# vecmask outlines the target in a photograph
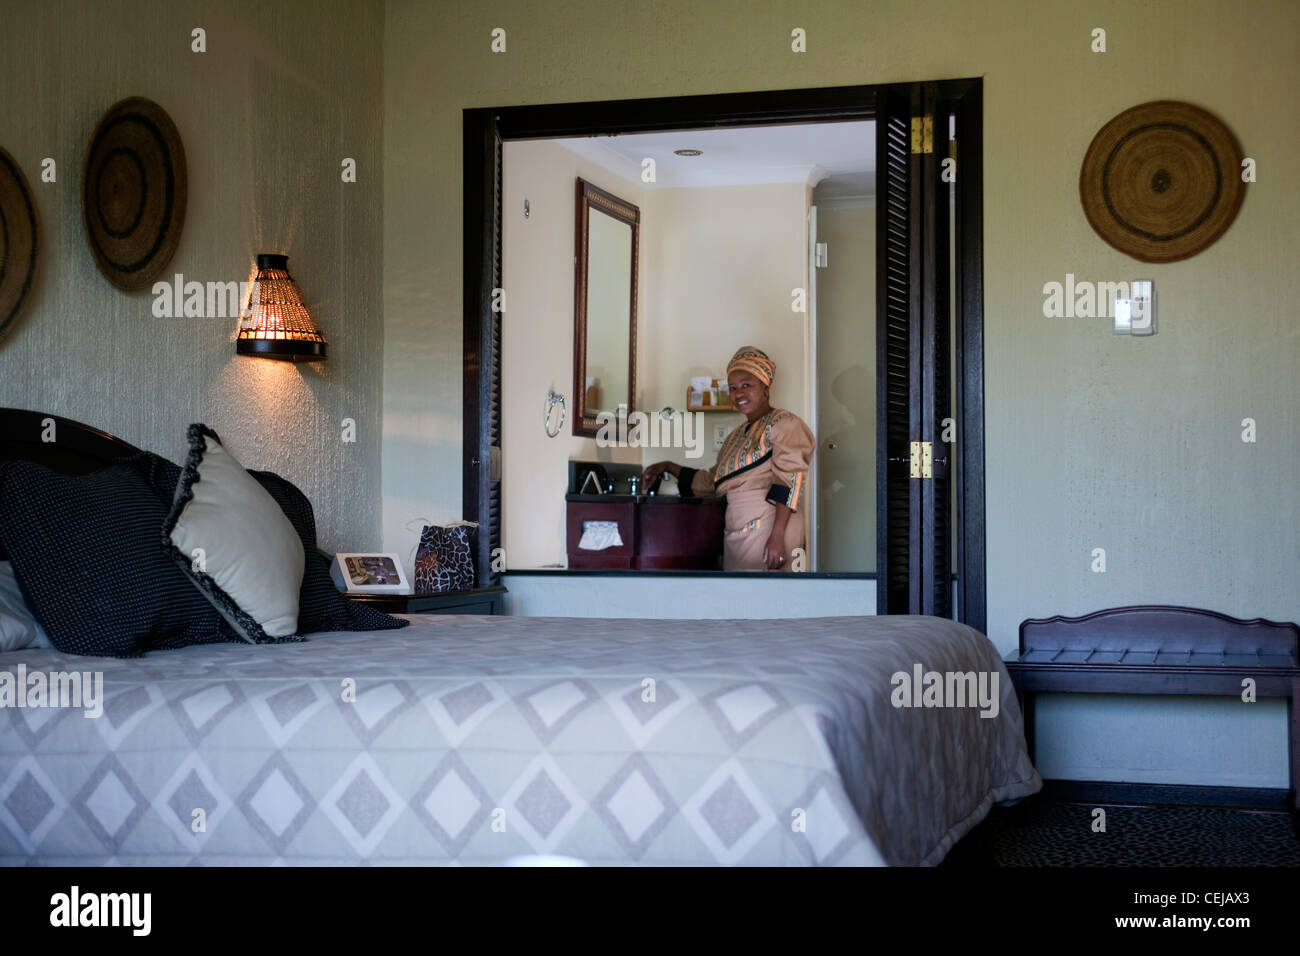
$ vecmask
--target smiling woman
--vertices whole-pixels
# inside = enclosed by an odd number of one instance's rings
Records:
[[[776,365],[763,351],[749,345],[739,349],[728,364],[727,377],[732,402],[747,418],[728,435],[713,467],[704,471],[669,462],[658,462],[645,470],[645,484],[649,487],[666,471],[675,476],[682,496],[725,496],[724,571],[776,570],[781,571],[804,570],[806,562],[805,524],[800,510],[816,443],[810,428],[789,410],[772,408],[769,398]]]

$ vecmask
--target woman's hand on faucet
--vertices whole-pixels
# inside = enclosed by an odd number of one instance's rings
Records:
[[[642,487],[647,493],[651,490],[662,473],[666,471],[670,473],[676,478],[680,473],[681,466],[675,463],[667,461],[663,461],[648,466],[643,473]]]

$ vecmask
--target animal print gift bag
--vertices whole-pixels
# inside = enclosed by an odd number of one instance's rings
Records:
[[[475,581],[472,542],[477,526],[476,522],[457,521],[442,525],[427,524],[422,530],[415,557],[413,587],[416,594],[474,589]]]

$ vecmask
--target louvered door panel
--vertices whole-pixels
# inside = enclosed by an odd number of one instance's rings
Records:
[[[883,90],[878,99],[877,120],[877,498],[877,599],[878,613],[907,613],[920,601],[920,488],[909,476],[910,443],[919,430],[920,414],[919,350],[916,343],[921,275],[915,266],[919,259],[918,199],[920,186],[910,145],[912,104],[907,91]]]

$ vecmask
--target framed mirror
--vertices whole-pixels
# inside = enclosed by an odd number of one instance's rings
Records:
[[[636,323],[638,284],[639,208],[578,177],[576,181],[574,365],[574,396],[573,435],[596,437],[599,413],[628,414],[634,409],[636,362]]]

